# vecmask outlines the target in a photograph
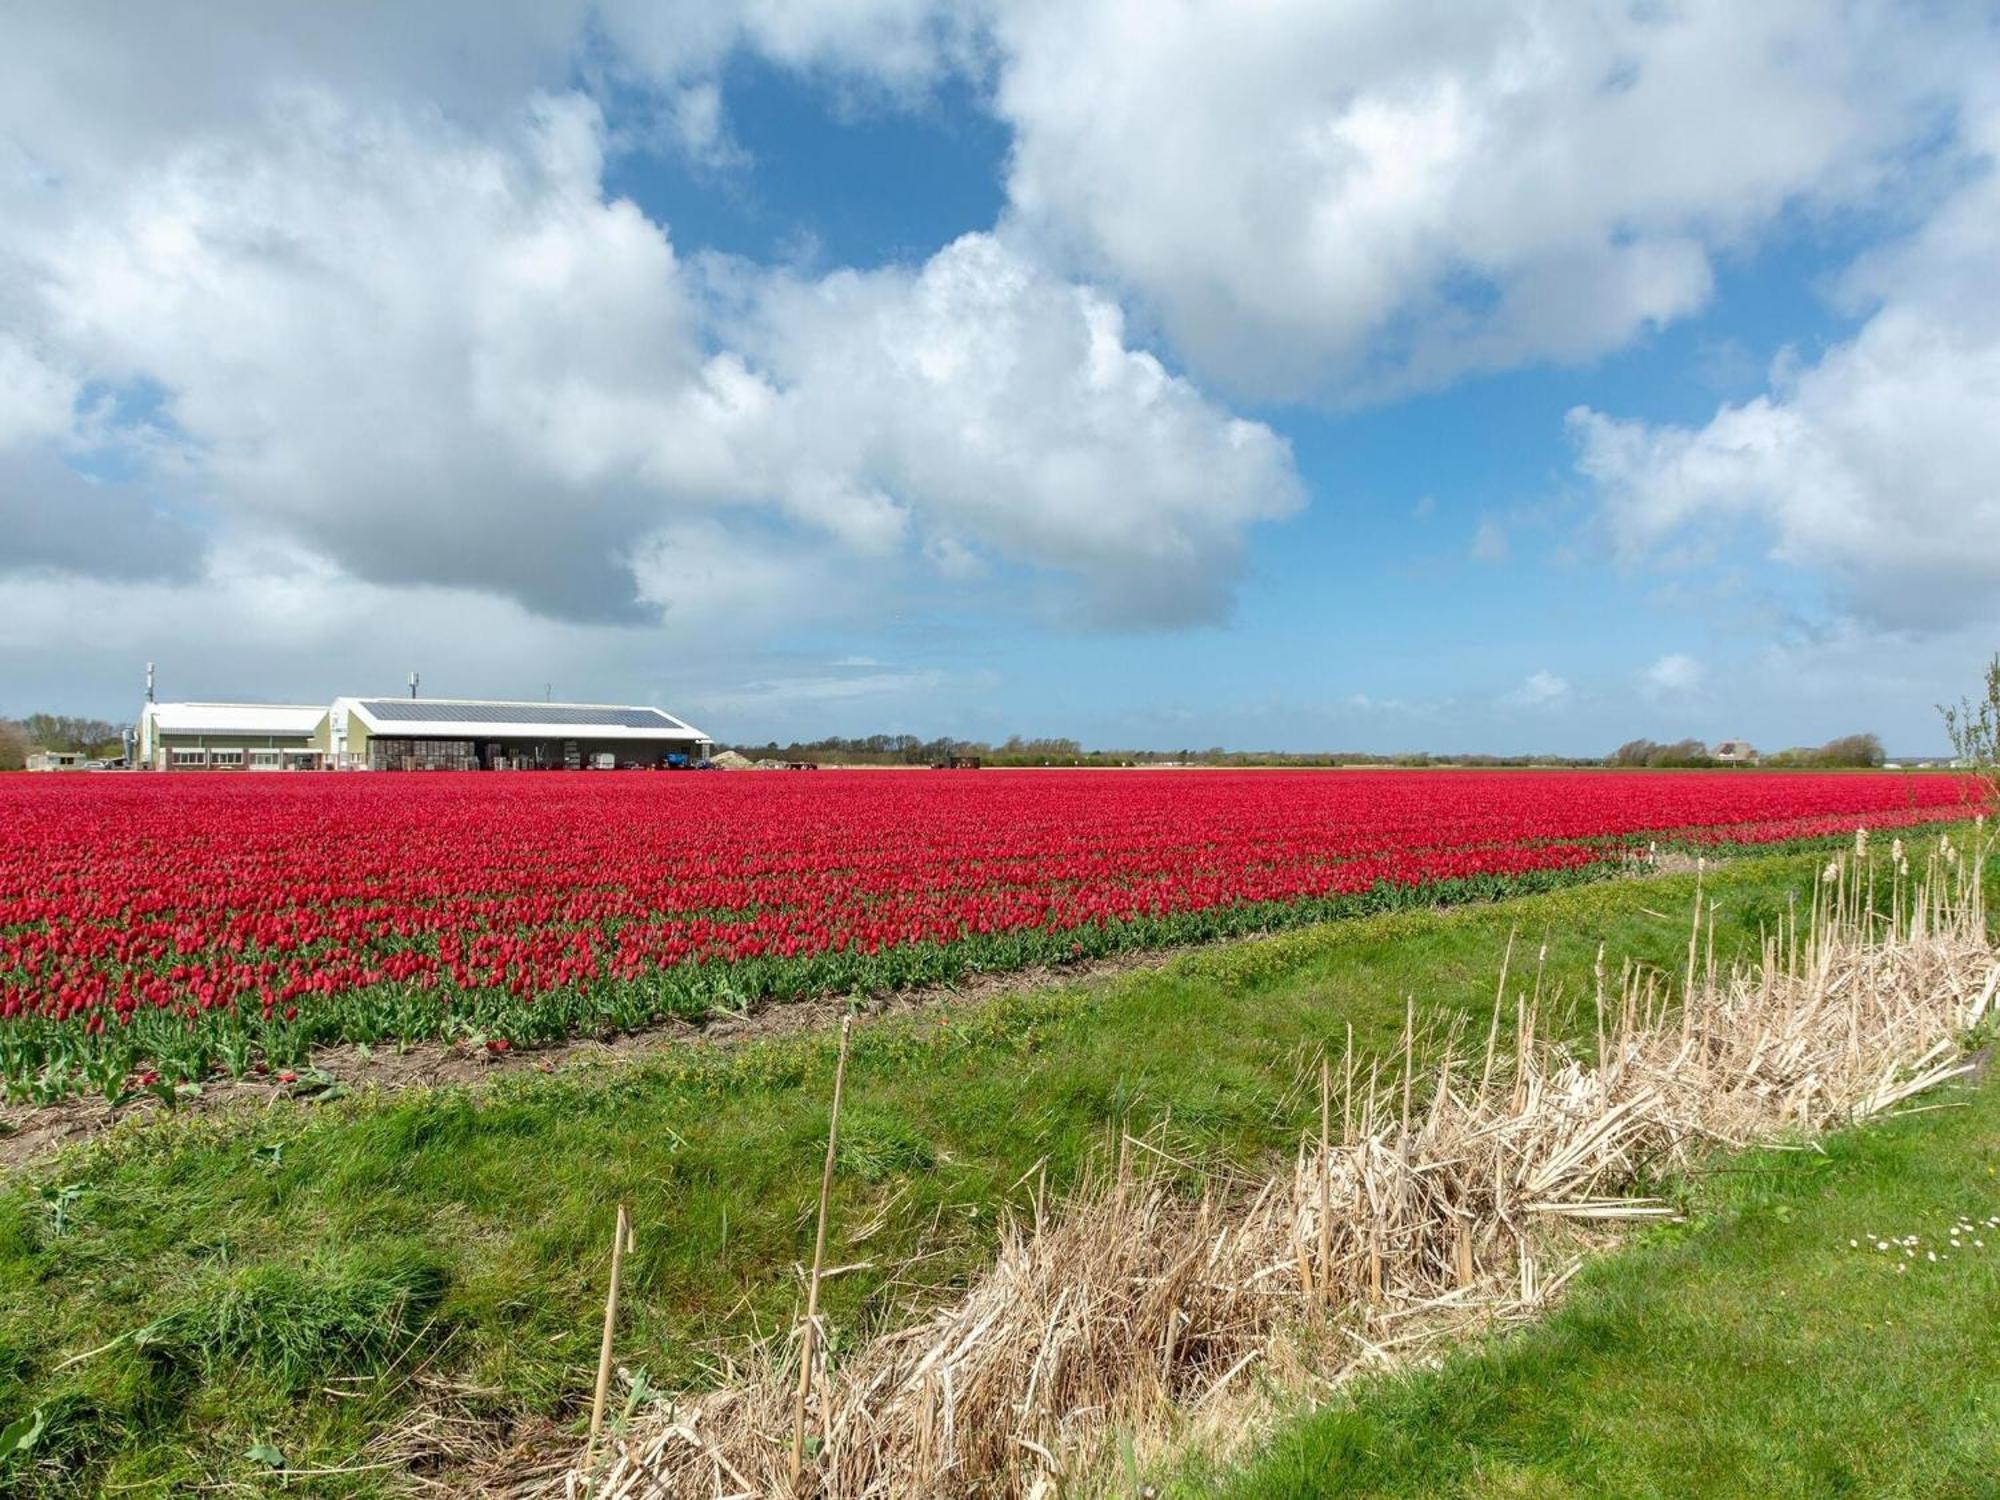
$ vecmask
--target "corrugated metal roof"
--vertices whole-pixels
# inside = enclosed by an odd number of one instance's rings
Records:
[[[329,713],[326,707],[283,705],[178,702],[152,704],[149,709],[154,732],[169,734],[195,734],[312,735]]]

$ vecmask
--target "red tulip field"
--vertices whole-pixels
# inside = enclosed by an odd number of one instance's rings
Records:
[[[1255,931],[1419,901],[1478,899],[1592,878],[1654,841],[1696,845],[1764,845],[1967,818],[1975,810],[1973,782],[1941,775],[1537,772],[985,772],[974,774],[12,776],[0,790],[0,1075],[12,1097],[48,1098],[299,1063],[315,1044],[448,1038],[499,1048],[693,1017],[767,998],[881,989]]]

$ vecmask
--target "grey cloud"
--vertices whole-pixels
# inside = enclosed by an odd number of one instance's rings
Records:
[[[90,481],[45,449],[0,450],[0,576],[39,573],[74,574],[117,579],[189,580],[197,576],[207,543],[199,527],[162,506],[155,493],[134,483]]]
[[[191,138],[258,129],[274,95],[301,89],[324,91],[364,110],[420,108],[476,130],[502,125],[535,90],[566,90],[581,76],[605,93],[620,87],[656,92],[665,118],[697,153],[711,149],[713,132],[686,126],[721,65],[735,49],[750,48],[782,65],[906,93],[977,56],[977,12],[924,0],[854,0],[806,6],[703,0],[442,0],[420,5],[320,5],[283,0],[157,0],[137,7],[114,0],[68,0],[61,5],[16,7],[8,16],[8,46],[0,51],[0,134],[42,172],[62,182],[87,184],[94,174],[167,152]]]

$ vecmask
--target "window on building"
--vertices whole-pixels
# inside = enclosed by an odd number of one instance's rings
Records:
[[[187,767],[205,765],[207,760],[207,752],[201,749],[178,749],[171,750],[172,762],[176,767]]]
[[[275,749],[262,749],[250,751],[250,764],[252,769],[278,769],[281,764],[280,752]]]
[[[216,749],[211,752],[213,763],[219,767],[240,767],[243,759],[243,752],[239,749]]]

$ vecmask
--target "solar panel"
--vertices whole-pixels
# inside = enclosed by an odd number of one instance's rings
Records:
[[[680,734],[679,726],[662,712],[652,709],[533,704],[455,703],[428,703],[416,700],[362,700],[361,707],[377,721],[402,723],[431,722],[460,724],[545,725],[553,727],[605,727],[654,728]]]

